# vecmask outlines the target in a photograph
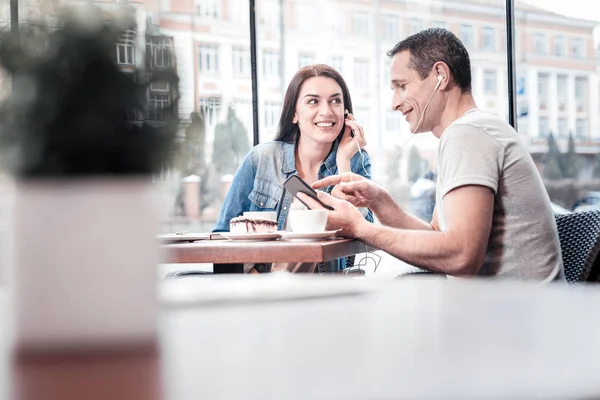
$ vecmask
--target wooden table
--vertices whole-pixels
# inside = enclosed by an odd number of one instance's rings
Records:
[[[236,293],[245,285],[260,282],[277,283],[275,274],[226,276],[221,279],[184,279],[163,281],[174,289],[195,288],[201,301],[186,306],[169,304],[164,298],[160,316],[159,351],[117,350],[97,356],[29,358],[7,366],[7,329],[0,330],[0,399],[144,399],[184,400],[197,399],[354,399],[443,398],[466,399],[533,399],[600,398],[600,317],[600,289],[596,287],[574,287],[503,282],[436,280],[421,277],[385,282],[340,279],[335,277],[282,275],[282,279],[322,282],[329,280],[332,285],[363,282],[369,290],[362,294],[301,300],[250,302],[239,299],[234,302],[202,302],[206,290]],[[0,289],[0,326],[6,327],[7,308]],[[6,389],[11,381],[13,396]]]
[[[190,243],[164,245],[163,248],[165,252],[164,263],[220,263],[224,264],[239,263],[299,262],[323,262],[367,251],[367,246],[360,241],[349,239],[323,239],[325,240],[307,241],[277,240],[271,241],[242,241],[220,240],[203,240]]]

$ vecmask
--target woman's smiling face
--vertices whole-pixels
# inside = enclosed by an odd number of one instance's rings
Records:
[[[339,84],[333,79],[327,77],[318,76],[307,79],[303,84],[297,101],[293,122],[298,124],[301,135],[309,138],[313,141],[321,143],[331,143],[335,140],[342,130],[344,119],[344,106],[342,90]]]

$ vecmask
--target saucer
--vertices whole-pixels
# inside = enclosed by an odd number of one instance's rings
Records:
[[[221,232],[220,234],[221,236],[231,240],[250,241],[270,240],[274,240],[280,238],[281,236],[280,232],[264,233],[241,233],[237,234],[228,232]]]
[[[318,232],[309,233],[299,232],[293,232],[281,231],[277,232],[285,239],[290,240],[314,240],[330,238],[342,229],[337,230]]]

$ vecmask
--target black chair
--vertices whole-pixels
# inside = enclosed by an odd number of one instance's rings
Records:
[[[556,214],[556,220],[563,261],[565,277],[568,283],[573,284],[584,282],[598,281],[599,266],[600,262],[597,257],[600,251],[600,210],[593,210],[564,214]]]

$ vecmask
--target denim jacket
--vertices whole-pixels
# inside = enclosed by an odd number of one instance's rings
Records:
[[[284,195],[283,182],[290,176],[297,173],[295,162],[295,143],[289,143],[278,141],[259,144],[250,150],[236,173],[223,205],[222,209],[213,232],[229,231],[229,223],[232,218],[242,215],[245,211],[276,211],[278,215],[278,230],[283,230],[293,196],[286,190]],[[351,172],[370,178],[371,168],[371,163],[368,155],[363,149],[364,160],[361,161],[362,156],[357,152],[351,160]],[[337,140],[331,152],[319,169],[318,180],[337,173],[336,157],[337,151]],[[371,210],[363,209],[363,214],[369,222],[373,222],[373,216]],[[327,187],[325,191],[330,193],[333,187]]]

